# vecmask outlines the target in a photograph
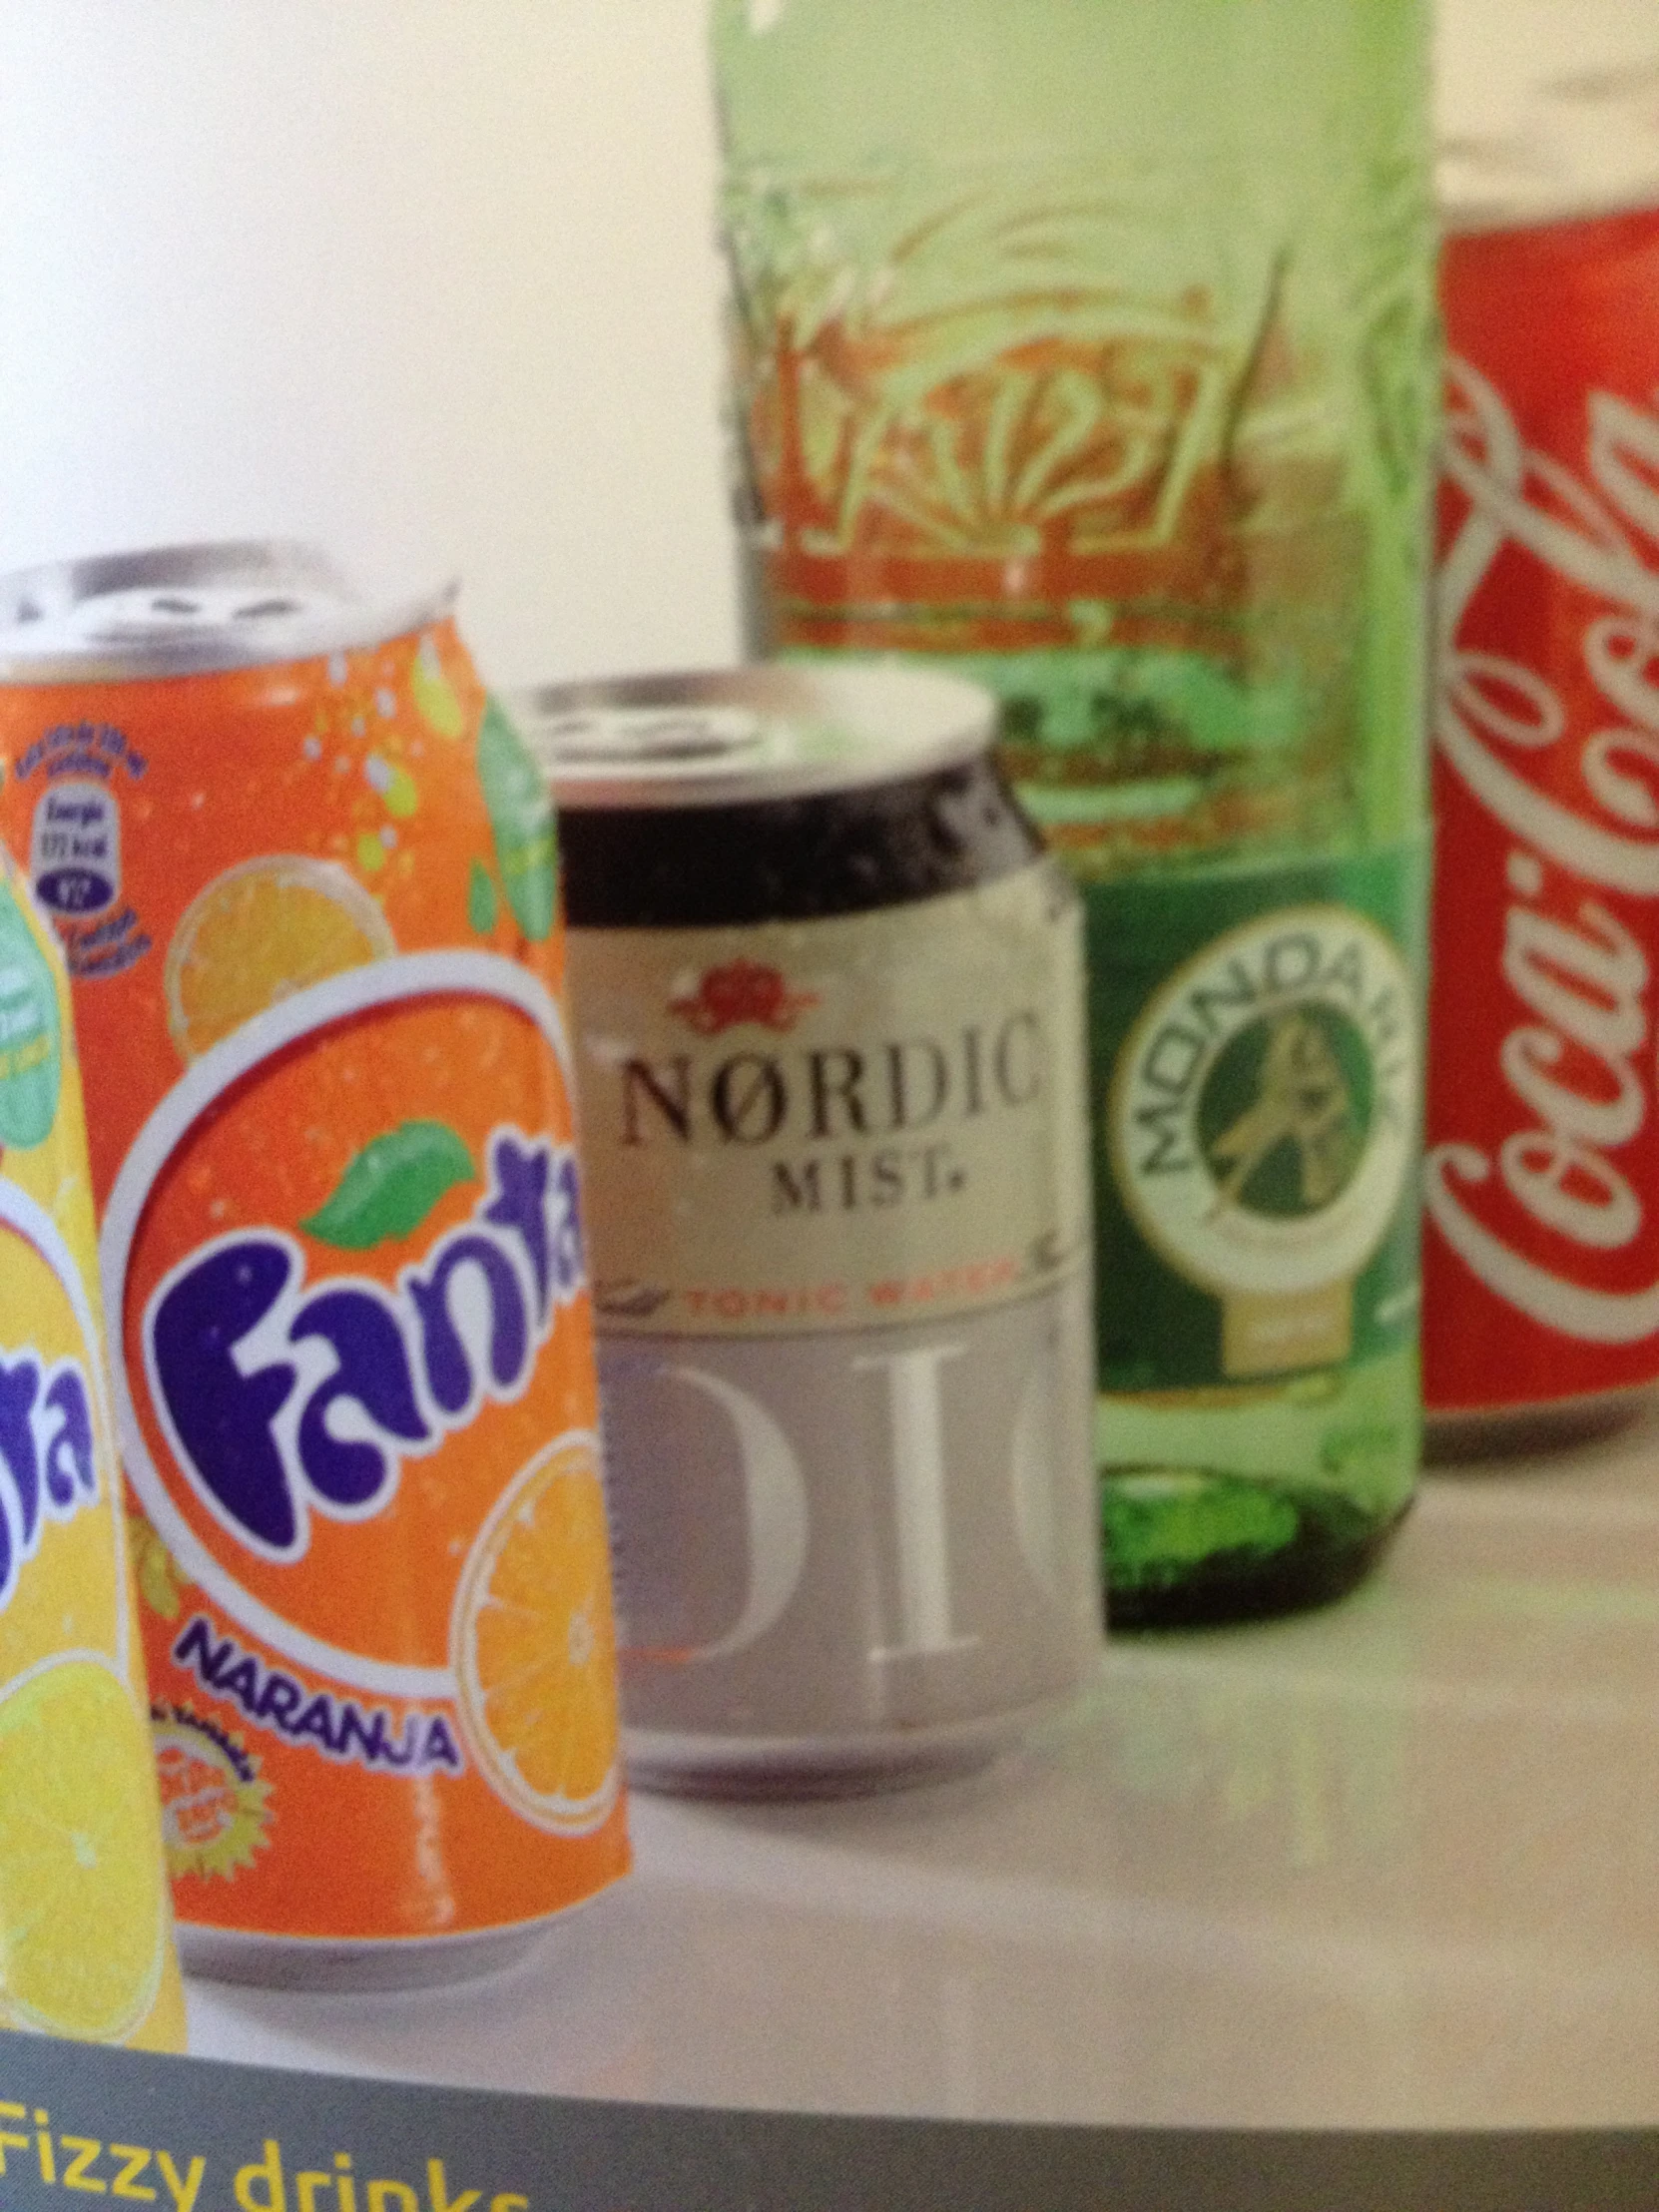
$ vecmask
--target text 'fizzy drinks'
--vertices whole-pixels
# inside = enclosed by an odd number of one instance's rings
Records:
[[[96,1236],[81,1086],[63,961],[8,857],[0,848],[0,2025],[158,2049],[183,2049],[186,2022],[174,1946],[114,1436],[98,1290]]]
[[[64,939],[87,1054],[104,1280],[122,1351],[115,1375],[125,1456],[142,1511],[139,1558],[168,1843],[187,1961],[227,1975],[362,1983],[472,1972],[626,1869],[609,1577],[587,1286],[577,1192],[551,812],[510,724],[485,697],[442,601],[374,617],[315,555],[283,547],[219,547],[96,561],[0,584],[0,734],[7,759],[2,815]]]

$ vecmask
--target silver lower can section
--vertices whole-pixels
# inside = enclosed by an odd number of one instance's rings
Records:
[[[382,1991],[445,1985],[493,1975],[515,1963],[539,1943],[575,1907],[528,1923],[446,1936],[359,1941],[273,1936],[182,1922],[176,1928],[181,1963],[187,1974],[204,1979],[266,1987],[331,1992]]]
[[[978,1765],[1089,1680],[1099,1664],[1102,1625],[1092,1447],[1092,1305],[1086,1269],[1039,1292],[984,1310],[900,1327],[770,1338],[601,1337],[600,1367],[630,1779],[639,1785],[702,1794],[819,1795],[895,1785]]]

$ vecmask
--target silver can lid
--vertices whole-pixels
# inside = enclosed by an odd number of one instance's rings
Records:
[[[664,810],[794,799],[918,778],[980,759],[992,743],[997,709],[989,692],[955,677],[888,663],[772,663],[727,672],[662,675],[534,689],[503,700],[550,784],[560,810]]]
[[[187,545],[98,556],[0,575],[0,682],[19,684],[137,680],[286,663],[383,642],[448,612],[456,594],[453,586],[406,604],[380,609],[365,605],[327,554],[302,543],[265,541]]]

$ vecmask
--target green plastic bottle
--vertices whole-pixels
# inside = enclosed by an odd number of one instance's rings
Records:
[[[1103,1532],[1114,1625],[1234,1617],[1328,1598],[1361,1576],[1410,1500],[1418,1457],[1416,1183],[1426,845],[1423,741],[1427,512],[1436,385],[1424,0],[713,0],[731,283],[732,443],[753,646],[759,651],[926,654],[989,685],[1001,700],[1003,764],[1084,889],[1089,915]]]

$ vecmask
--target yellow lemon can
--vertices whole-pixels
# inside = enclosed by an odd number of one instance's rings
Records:
[[[82,1085],[63,960],[10,856],[0,846],[0,2026],[154,2049],[185,2048],[185,2015],[165,1870],[158,1791],[109,1388]]]

